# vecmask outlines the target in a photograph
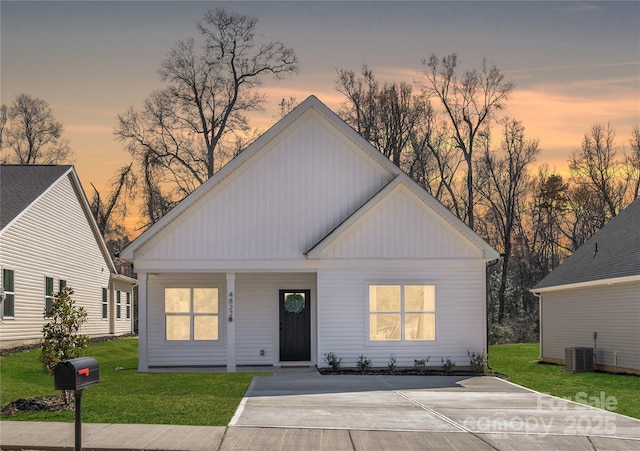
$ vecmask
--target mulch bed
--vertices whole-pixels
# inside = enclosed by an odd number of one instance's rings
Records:
[[[503,374],[495,372],[490,372],[480,373],[472,371],[458,371],[454,370],[449,372],[442,370],[435,369],[423,371],[413,368],[399,368],[393,371],[386,368],[373,368],[363,373],[366,375],[405,375],[428,376],[492,376],[506,378]],[[359,369],[351,368],[342,368],[336,371],[332,371],[331,368],[323,368],[317,368],[321,375],[364,375]]]
[[[42,397],[34,397],[16,400],[7,404],[0,409],[0,414],[4,416],[9,416],[23,412],[53,412],[63,410],[70,410],[74,408],[73,401],[69,404],[66,404],[63,396],[59,395],[58,396]]]

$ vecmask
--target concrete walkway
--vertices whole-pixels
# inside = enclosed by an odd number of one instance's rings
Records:
[[[544,450],[549,449],[640,450],[640,421],[613,413],[540,394],[493,377],[397,376],[321,376],[313,369],[288,369],[275,372],[273,376],[256,377],[228,427],[110,424],[83,424],[82,449],[111,450],[421,450],[427,449],[450,450]],[[2,449],[74,449],[74,425],[70,423],[44,423],[5,421],[0,424],[0,445]]]

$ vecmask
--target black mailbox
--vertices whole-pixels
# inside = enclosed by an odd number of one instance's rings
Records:
[[[81,357],[83,358],[72,359],[58,363],[54,369],[54,373],[55,389],[60,390],[81,390],[87,387],[97,384],[99,381],[99,370],[98,363],[93,357]]]

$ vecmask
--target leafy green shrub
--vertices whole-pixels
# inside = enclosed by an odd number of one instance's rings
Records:
[[[371,360],[366,358],[364,355],[360,355],[356,363],[358,369],[360,370],[361,374],[366,374],[367,371],[371,369],[372,364]]]
[[[336,354],[332,352],[329,352],[324,354],[324,360],[326,364],[330,367],[333,373],[334,373],[338,372],[341,367],[342,363],[342,358],[338,358]]]
[[[43,340],[41,344],[41,354],[46,373],[53,374],[53,370],[57,363],[66,360],[80,357],[87,344],[87,336],[79,334],[81,326],[87,319],[87,312],[81,307],[75,307],[75,301],[70,297],[75,293],[71,287],[64,287],[60,293],[55,293],[51,309],[45,311],[44,318],[51,320],[43,326]]]

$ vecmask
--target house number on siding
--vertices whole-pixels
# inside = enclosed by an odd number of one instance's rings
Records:
[[[233,322],[233,292],[229,292],[228,297],[228,322]]]

